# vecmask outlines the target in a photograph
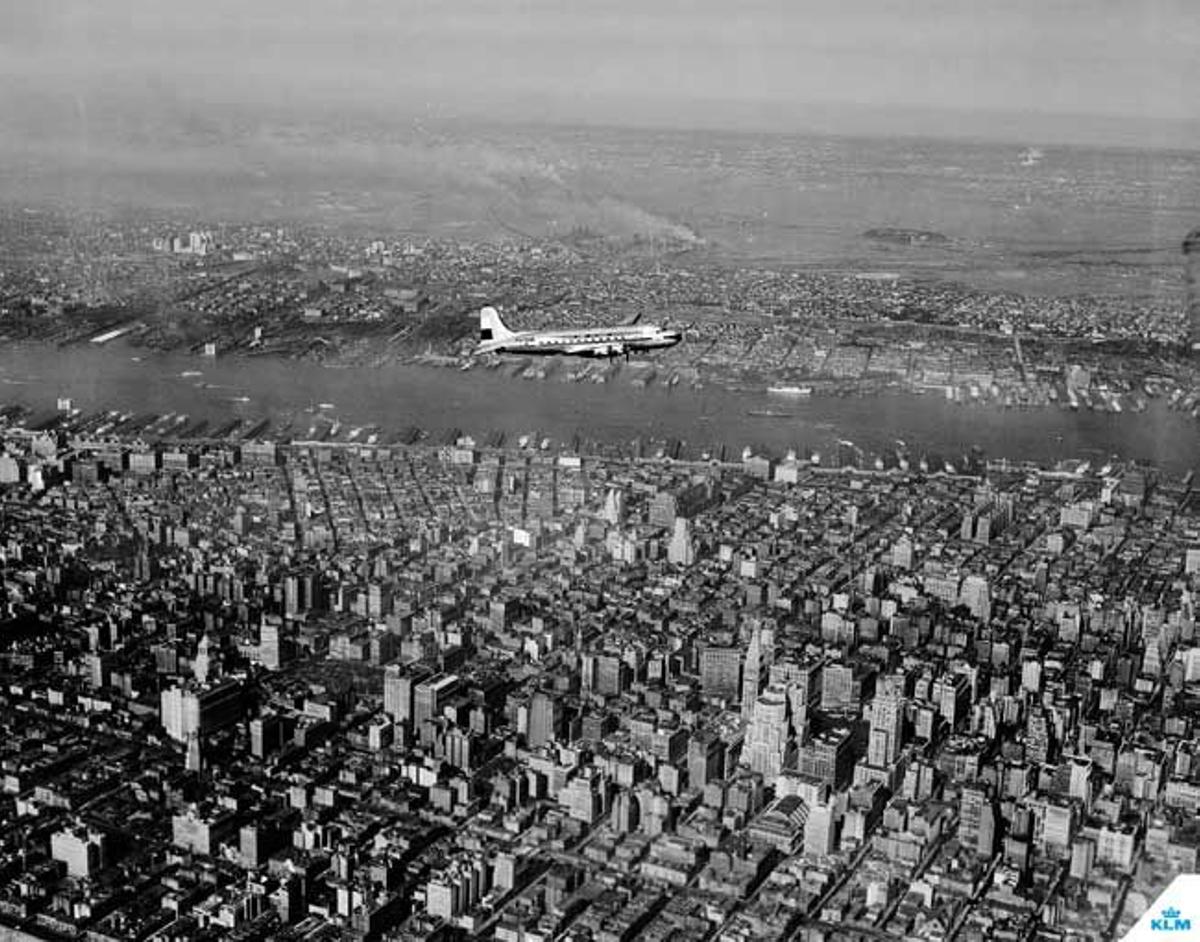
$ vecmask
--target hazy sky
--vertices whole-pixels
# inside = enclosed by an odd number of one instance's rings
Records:
[[[908,109],[936,131],[945,111],[973,112],[976,125],[984,112],[1193,122],[1200,118],[1200,20],[1196,0],[532,0],[311,0],[207,0],[185,3],[163,0],[0,0],[0,113],[32,95],[82,100],[148,93],[169,102],[319,105],[339,104],[464,114],[494,109],[508,117],[720,125],[778,121],[802,124],[808,115],[856,115],[860,124],[893,109]]]

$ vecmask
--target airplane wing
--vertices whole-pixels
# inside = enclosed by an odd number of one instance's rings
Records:
[[[560,348],[560,352],[571,355],[597,356],[597,357],[621,355],[625,352],[626,346],[619,342],[602,342],[598,343],[586,343],[576,344]]]

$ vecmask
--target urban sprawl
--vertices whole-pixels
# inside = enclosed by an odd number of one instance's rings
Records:
[[[1130,463],[1025,465],[974,455],[967,463],[815,461],[808,456],[609,449],[542,440],[354,429],[287,435],[268,418],[216,427],[175,416],[80,412],[67,400],[48,418],[11,404],[0,411],[0,927],[48,940],[454,940],[609,942],[697,940],[920,940],[1082,942],[1125,932],[1173,877],[1200,865],[1200,658],[1195,595],[1200,586],[1200,498],[1191,484]],[[291,357],[365,368],[420,360],[470,370],[501,364],[534,379],[727,386],[855,396],[897,387],[993,405],[1142,411],[1154,396],[1191,412],[1199,394],[1184,299],[1018,298],[881,272],[768,271],[711,267],[652,243],[612,253],[582,232],[570,243],[363,242],[331,231],[100,221],[19,211],[0,214],[10,251],[0,276],[0,339],[7,343],[120,343],[205,356]],[[482,303],[497,303],[520,326],[580,326],[642,313],[685,326],[688,341],[646,362],[478,360],[472,353]]]
[[[1178,269],[1161,272],[1150,296],[1030,296],[979,291],[946,281],[875,270],[819,271],[729,267],[674,244],[641,240],[616,246],[583,231],[572,240],[469,244],[427,240],[375,241],[326,229],[227,225],[198,231],[177,220],[125,223],[46,212],[0,211],[0,229],[10,246],[0,275],[0,341],[121,342],[211,356],[276,356],[338,365],[375,366],[420,362],[463,368],[501,368],[530,379],[758,389],[799,384],[814,394],[863,395],[899,388],[1003,408],[1047,407],[1137,412],[1158,395],[1190,413],[1200,405],[1200,379],[1186,349],[1200,339],[1200,317],[1188,321],[1184,265],[1200,266],[1200,252],[1180,255]],[[618,322],[639,314],[683,328],[686,342],[651,358],[626,362],[477,358],[478,309],[497,304],[514,328],[579,327]]]
[[[1191,487],[1136,468],[990,468],[985,476],[822,469],[800,460],[689,463],[483,447],[471,441],[404,445],[106,441],[10,426],[0,462],[3,646],[0,656],[0,922],[47,939],[455,939],[539,940],[1096,939],[1128,927],[1174,873],[1197,870],[1200,754],[1196,747],[1200,670],[1194,595],[1200,583],[1200,501]]]

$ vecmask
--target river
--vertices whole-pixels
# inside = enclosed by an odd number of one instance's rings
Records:
[[[212,421],[234,417],[308,420],[304,411],[331,403],[323,412],[347,425],[374,424],[385,430],[415,426],[434,431],[455,427],[481,438],[496,429],[513,436],[530,432],[568,443],[576,435],[596,441],[628,441],[636,437],[678,438],[697,450],[719,443],[739,450],[745,446],[780,454],[791,448],[830,453],[838,439],[848,439],[869,454],[890,450],[902,439],[914,456],[927,452],[954,458],[976,445],[988,456],[1049,463],[1064,458],[1120,458],[1152,463],[1176,477],[1200,466],[1200,423],[1156,400],[1145,413],[1072,412],[1057,407],[1006,410],[991,406],[954,404],[938,396],[894,392],[871,397],[797,399],[685,386],[636,388],[619,376],[608,384],[526,380],[483,369],[469,371],[416,365],[344,369],[272,359],[216,358],[140,351],[117,340],[107,345],[54,346],[29,343],[0,350],[0,404],[21,403],[40,411],[54,409],[57,397],[68,396],[84,411],[107,409],[185,413]],[[748,416],[753,409],[786,412],[788,417]]]

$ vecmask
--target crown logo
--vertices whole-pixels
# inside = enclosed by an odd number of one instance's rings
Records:
[[[1180,915],[1180,911],[1173,907],[1167,907],[1162,912],[1162,917],[1165,919],[1177,919]]]

